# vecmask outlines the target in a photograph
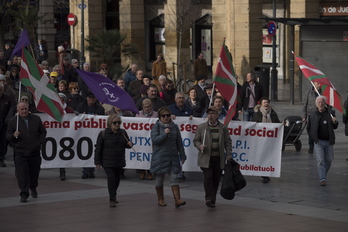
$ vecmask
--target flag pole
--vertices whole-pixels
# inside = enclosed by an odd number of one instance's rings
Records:
[[[137,153],[137,161],[139,157],[139,156],[133,146],[132,145],[132,150],[133,150],[136,155]],[[123,136],[126,140],[128,144],[129,141],[125,135],[126,134],[122,133]],[[140,161],[142,162],[141,158]]]
[[[318,96],[322,96],[314,85],[313,81],[310,81],[314,89],[318,95]],[[332,118],[333,118],[333,114],[332,116],[331,112],[329,112],[331,117]],[[329,108],[327,106],[326,104],[326,108]]]
[[[214,95],[215,83],[213,83],[212,92],[212,93],[210,97],[209,107],[210,106],[211,106],[213,95]]]
[[[19,85],[18,100],[18,104],[20,101],[21,87],[21,81],[19,81]],[[19,115],[17,111],[17,118],[16,127],[16,131],[18,131],[19,127]]]

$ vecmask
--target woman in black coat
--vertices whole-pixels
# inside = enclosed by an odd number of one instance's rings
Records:
[[[120,129],[121,123],[122,123],[121,118],[115,114],[113,114],[108,117],[107,124],[107,128],[99,133],[97,140],[95,152],[95,163],[97,170],[102,166],[107,176],[107,182],[109,194],[110,207],[116,207],[116,199],[117,189],[119,185],[120,181],[120,177],[123,169],[126,165],[125,156],[125,148],[131,148],[133,145],[129,138],[127,133],[124,129]]]

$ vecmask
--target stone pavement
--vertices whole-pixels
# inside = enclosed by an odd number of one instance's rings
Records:
[[[218,196],[216,209],[212,209],[205,206],[202,173],[190,172],[186,173],[187,180],[181,184],[181,198],[187,201],[187,205],[180,208],[175,208],[171,191],[166,180],[165,193],[167,207],[158,206],[153,180],[139,180],[134,170],[126,170],[126,179],[122,180],[118,192],[118,203],[116,208],[109,208],[105,174],[102,170],[96,171],[96,179],[81,179],[81,168],[67,169],[67,181],[59,181],[59,169],[46,169],[41,171],[38,190],[39,196],[36,200],[30,197],[27,203],[20,203],[15,175],[12,155],[10,151],[6,158],[7,168],[0,168],[0,232],[7,232],[36,231],[34,232],[77,231],[131,231],[151,231],[155,232],[170,231],[236,231],[240,232],[297,231],[348,231],[348,183],[347,139],[344,135],[344,128],[341,115],[338,114],[339,127],[336,131],[335,159],[329,172],[327,186],[323,187],[319,186],[315,158],[307,153],[308,148],[307,137],[305,133],[301,136],[302,148],[298,153],[293,146],[287,146],[282,154],[282,170],[280,178],[272,178],[268,184],[263,184],[260,177],[247,176],[247,186],[236,194],[235,200],[227,201]],[[283,100],[271,103],[281,119],[291,115],[300,115],[302,105],[298,103],[291,105]]]

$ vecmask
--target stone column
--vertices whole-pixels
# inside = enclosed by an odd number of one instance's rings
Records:
[[[226,44],[231,52],[236,73],[239,77],[239,82],[241,83],[246,74],[257,65],[262,64],[262,20],[258,19],[262,16],[262,4],[257,0],[212,0],[213,34],[213,73],[215,72],[218,58],[223,40],[223,38],[226,38]]]
[[[48,0],[44,1],[39,1],[39,9],[40,15],[43,14],[47,15],[44,18],[45,23],[38,22],[38,29],[37,31],[38,35],[38,39],[43,39],[47,41],[48,49],[48,59],[49,65],[53,67],[56,63],[57,61],[55,55],[56,51],[55,44],[55,38],[56,32],[54,21],[54,1],[52,0]],[[35,49],[35,45],[37,45],[37,41],[35,41],[36,43],[33,48],[34,49]]]
[[[146,59],[145,50],[146,40],[144,8],[144,0],[123,0],[119,2],[120,20],[120,32],[127,35],[126,42],[136,44],[140,55],[133,55],[129,60],[122,56],[122,66],[124,67],[133,63],[135,63],[141,68],[145,71],[146,67],[145,61]]]

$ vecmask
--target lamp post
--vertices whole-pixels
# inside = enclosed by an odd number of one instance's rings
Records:
[[[80,69],[83,69],[83,64],[85,63],[84,48],[84,10],[85,6],[84,4],[84,0],[81,0],[81,44],[80,61]]]
[[[278,99],[277,91],[278,87],[278,75],[277,77],[278,72],[276,68],[276,33],[273,37],[272,44],[272,61],[271,80],[271,100],[273,100],[277,101]],[[273,18],[276,18],[276,0],[273,0]]]

